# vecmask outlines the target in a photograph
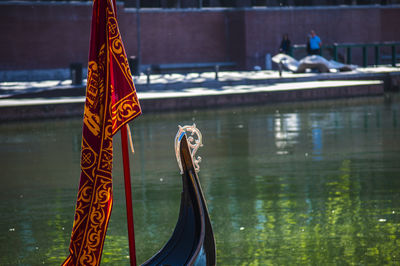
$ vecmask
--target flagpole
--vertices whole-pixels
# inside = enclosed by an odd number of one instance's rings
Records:
[[[127,219],[128,231],[129,247],[130,265],[135,266],[137,265],[136,261],[135,242],[134,230],[133,211],[132,203],[131,182],[129,160],[128,146],[127,139],[127,124],[121,127],[121,141],[123,160],[124,177],[125,185],[125,195],[126,201]]]

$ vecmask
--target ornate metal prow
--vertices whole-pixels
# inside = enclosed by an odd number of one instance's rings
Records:
[[[183,126],[178,126],[179,129],[176,135],[175,140],[175,148],[176,156],[179,168],[180,168],[181,174],[183,173],[183,168],[181,164],[180,155],[180,145],[179,145],[183,135],[186,134],[187,136],[188,144],[190,149],[195,171],[198,172],[200,171],[199,163],[201,162],[201,157],[199,156],[198,155],[195,159],[195,153],[197,152],[198,148],[203,146],[202,141],[202,137],[201,132],[197,129],[195,123],[191,126],[187,125],[182,127]],[[189,134],[190,131],[190,136]]]
[[[182,185],[181,200],[178,220],[172,235],[163,248],[159,251],[143,264],[143,266],[164,265],[193,265],[216,266],[216,253],[214,236],[205,198],[202,190],[197,172],[199,169],[198,164],[201,160],[199,156],[194,160],[194,155],[198,148],[202,146],[201,141],[202,137],[195,125],[190,126],[180,126],[175,138],[175,147],[178,164],[181,170]]]

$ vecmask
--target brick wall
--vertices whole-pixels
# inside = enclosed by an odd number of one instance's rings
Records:
[[[242,69],[250,69],[257,65],[264,66],[265,53],[277,53],[282,34],[288,33],[293,44],[305,43],[306,37],[310,30],[314,29],[326,45],[335,42],[363,42],[400,41],[400,6],[372,7],[357,6],[353,7],[265,8],[226,9],[222,8],[204,9],[142,9],[140,17],[141,33],[141,52],[143,64],[190,62],[236,61]],[[0,6],[0,30],[2,34],[0,45],[0,70],[20,70],[66,68],[73,62],[87,63],[91,17],[91,3],[78,3],[74,4],[64,3],[20,3],[2,2]],[[118,5],[118,15],[121,33],[128,55],[137,55],[137,27],[136,10]]]

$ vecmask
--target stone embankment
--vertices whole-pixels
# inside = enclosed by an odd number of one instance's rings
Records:
[[[399,90],[400,84],[400,68],[386,67],[360,69],[350,72],[320,74],[316,73],[297,74],[283,72],[281,77],[277,71],[218,72],[218,77],[212,72],[202,73],[154,75],[148,76],[144,75],[135,78],[135,83],[142,108],[144,113],[163,111],[172,111],[233,106],[280,103],[287,102],[334,99],[375,96],[382,96],[386,92]],[[58,118],[65,117],[82,116],[85,97],[85,85],[72,85],[70,80],[64,81],[16,82],[6,82],[0,83],[0,121],[17,121],[29,119]]]

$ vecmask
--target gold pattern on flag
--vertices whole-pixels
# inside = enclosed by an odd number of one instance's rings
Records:
[[[121,39],[115,15],[112,11],[112,3],[108,0],[101,2],[94,0],[94,15],[99,19],[99,5],[106,5],[105,13],[107,21],[105,39],[99,36],[93,44],[99,44],[98,48],[92,51],[88,67],[88,73],[85,108],[84,112],[81,157],[81,182],[79,188],[70,247],[70,255],[63,265],[98,265],[100,262],[102,250],[113,202],[112,191],[112,166],[113,152],[112,137],[122,126],[142,113],[140,108],[125,52]],[[93,20],[97,21],[96,28],[99,24],[99,20]]]

